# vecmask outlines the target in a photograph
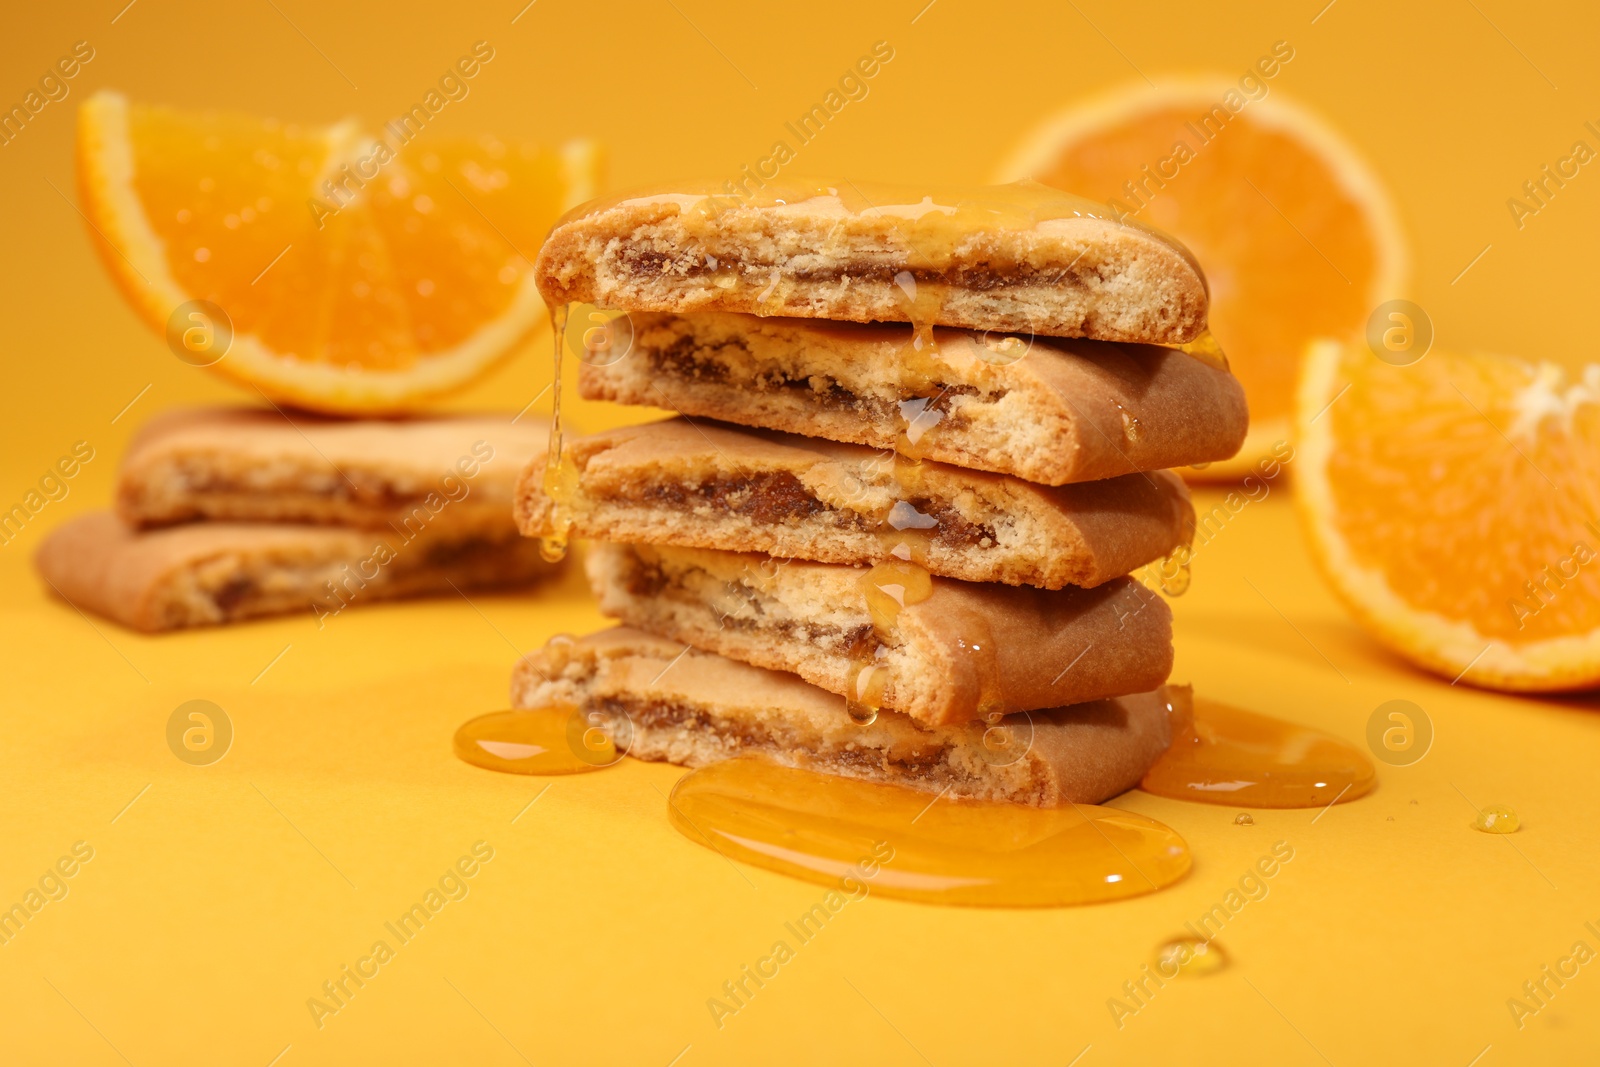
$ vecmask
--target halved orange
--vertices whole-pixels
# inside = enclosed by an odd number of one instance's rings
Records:
[[[1250,101],[1231,80],[1178,80],[1124,89],[1070,108],[1029,133],[998,171],[1001,182],[1028,177],[1095,199],[1175,235],[1193,251],[1206,273],[1211,291],[1210,327],[1245,388],[1251,414],[1250,435],[1236,458],[1184,475],[1213,480],[1239,477],[1289,435],[1298,362],[1310,339],[1358,331],[1379,302],[1403,295],[1408,258],[1388,197],[1359,154],[1315,115],[1283,98],[1280,90]]]
[[[405,139],[390,126],[372,136],[350,120],[331,127],[304,127],[230,114],[194,114],[137,104],[101,91],[80,108],[77,151],[79,194],[101,257],[141,316],[160,331],[192,300],[210,301],[231,320],[232,343],[214,367],[274,399],[335,413],[397,411],[475,380],[543,321],[543,308],[532,280],[531,260],[553,221],[569,207],[594,195],[598,163],[596,148],[580,140],[555,151],[491,139],[445,142],[407,126]]]
[[[1335,591],[1368,630],[1401,655],[1448,678],[1508,691],[1550,691],[1600,685],[1600,363],[1572,374],[1553,364],[1490,355],[1464,356],[1433,351],[1411,366],[1390,366],[1358,341],[1317,341],[1308,353],[1298,399],[1296,495],[1314,556]]]

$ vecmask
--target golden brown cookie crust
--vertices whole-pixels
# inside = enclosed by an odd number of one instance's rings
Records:
[[[48,585],[70,603],[138,630],[153,632],[231,622],[268,615],[303,612],[322,618],[351,606],[385,599],[474,588],[526,585],[557,570],[540,558],[535,544],[513,534],[491,541],[472,535],[426,533],[409,541],[392,533],[313,525],[204,522],[136,532],[111,512],[93,512],[73,518],[50,532],[36,552],[35,567]]]
[[[623,428],[567,442],[566,449],[579,473],[571,507],[572,536],[766,553],[783,557],[862,566],[887,558],[899,524],[927,548],[924,563],[932,573],[972,581],[1057,589],[1067,585],[1094,587],[1165,556],[1189,540],[1195,516],[1182,480],[1164,471],[1062,487],[1041,486],[1011,477],[960,469],[933,462],[909,464],[865,447],[681,418]],[[543,492],[544,464],[536,461],[525,473],[517,489],[516,518],[525,535],[544,536],[552,532],[552,500]]]
[[[870,781],[904,785],[935,794],[1046,807],[1100,802],[1133,787],[1171,742],[1169,706],[1185,696],[1178,687],[1069,707],[1009,716],[995,726],[1005,734],[1005,745],[985,744],[986,722],[930,726],[887,710],[868,726],[858,726],[846,716],[842,699],[796,677],[683,646],[629,627],[617,627],[569,641],[554,642],[520,661],[512,677],[511,702],[517,708],[564,706],[627,716],[628,755],[694,767],[729,758],[756,756],[791,766]]]
[[[585,398],[673,409],[681,413],[886,449],[894,448],[911,419],[916,419],[916,448],[925,458],[1052,485],[1097,480],[1134,472],[1214,462],[1236,455],[1249,426],[1243,387],[1228,371],[1183,353],[1162,347],[977,334],[965,331],[934,329],[935,346],[924,354],[907,352],[911,332],[904,326],[824,323],[720,313],[673,315],[636,313],[630,353],[608,366],[579,364],[579,386]]]
[[[867,189],[862,183],[795,181],[752,198],[718,196],[708,187],[667,186],[584,205],[557,223],[536,259],[536,280],[549,305],[583,302],[628,310],[671,312],[722,311],[858,322],[923,320],[940,325],[1120,341],[1179,343],[1194,340],[1205,328],[1209,300],[1204,276],[1184,246],[1159,231],[1102,217],[1105,209],[1035,183],[967,190]]]
[[[413,534],[437,522],[450,531],[500,536],[507,530],[512,491],[519,473],[546,448],[548,422],[536,416],[480,415],[435,418],[343,420],[249,408],[202,408],[168,411],[145,425],[133,440],[120,468],[116,510],[131,525],[154,526],[199,519],[251,522],[298,522],[390,529]]]
[[[1130,579],[1117,579],[1091,590],[1072,588],[1052,591],[934,578],[930,597],[901,609],[894,634],[876,635],[858,582],[866,569],[693,548],[596,543],[587,554],[588,575],[603,612],[633,626],[766,668],[793,671],[813,684],[838,694],[849,692],[853,657],[871,657],[880,644],[889,679],[881,704],[930,725],[963,722],[989,713],[1033,710],[1152,690],[1166,680],[1173,663],[1171,612],[1159,595]]]

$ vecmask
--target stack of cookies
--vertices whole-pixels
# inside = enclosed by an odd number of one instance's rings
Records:
[[[1229,458],[1241,445],[1248,423],[1242,391],[1205,334],[1208,295],[1201,270],[1177,241],[1146,228],[1101,217],[1103,208],[1035,184],[946,192],[798,182],[732,195],[678,186],[585,204],[555,226],[537,261],[538,285],[554,310],[581,303],[617,311],[577,369],[583,396],[673,410],[677,417],[564,442],[525,474],[516,496],[517,523],[529,537],[595,539],[586,567],[601,608],[624,626],[535,652],[517,668],[512,699],[518,708],[571,705],[626,721],[630,755],[692,765],[741,755],[938,792],[1043,805],[1097,801],[1131,787],[1169,744],[1176,698],[1164,686],[1172,665],[1171,615],[1160,595],[1126,575],[1188,545],[1195,519],[1183,482],[1165,468]]]
[[[74,605],[146,632],[222,623],[272,614],[308,612],[323,626],[347,607],[402,596],[526,584],[554,571],[518,532],[509,513],[519,472],[544,449],[549,427],[545,420],[487,416],[401,420],[339,420],[244,408],[173,411],[157,418],[138,432],[119,470],[115,510],[82,515],[51,532],[37,553],[36,565],[49,586]]]

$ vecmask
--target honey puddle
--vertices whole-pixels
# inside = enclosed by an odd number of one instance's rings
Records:
[[[530,711],[520,710],[498,711],[469,720],[456,731],[452,744],[454,754],[466,763],[489,770],[526,775],[564,775],[600,770],[619,761],[626,749],[626,739],[618,738],[594,715],[585,717],[577,708],[558,706]]]
[[[1202,698],[1195,699],[1192,722],[1177,731],[1171,747],[1144,776],[1139,788],[1164,797],[1249,808],[1299,808],[1318,807],[1363,796],[1376,785],[1376,771],[1370,760],[1352,745],[1319,731]]]
[[[1192,865],[1188,846],[1175,830],[1143,815],[1104,806],[1074,805],[1053,809],[945,797],[910,787],[862,781],[783,766],[751,757],[713,763],[683,775],[670,796],[669,819],[680,833],[730,858],[806,880],[836,885],[846,872],[886,843],[894,855],[870,881],[878,895],[931,903],[1003,907],[1079,905],[1121,899],[1155,891],[1181,879]],[[1212,701],[1196,700],[1191,721],[1186,707],[1174,705],[1176,741],[1140,784],[1146,792],[1186,800],[1258,808],[1310,808],[1358,798],[1375,786],[1375,769],[1363,755],[1336,737]],[[460,760],[485,769],[527,775],[581,774],[619,762],[632,743],[629,720],[565,706],[529,711],[502,711],[470,720],[456,732],[453,748]]]
[[[1132,812],[1089,804],[1049,810],[1011,804],[940,800],[937,795],[901,786],[865,782],[785,767],[752,758],[710,763],[683,776],[671,792],[668,817],[680,832],[732,859],[806,880],[835,886],[863,857],[893,855],[868,879],[873,895],[937,904],[1022,907],[1086,904],[1139,896],[1177,882],[1192,864],[1186,842],[1171,828]]]

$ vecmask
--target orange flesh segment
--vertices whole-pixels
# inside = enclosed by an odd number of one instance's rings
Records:
[[[1406,603],[1470,624],[1482,635],[1514,646],[1600,630],[1600,443],[1600,365],[1575,382],[1552,365],[1495,357],[1473,358],[1434,352],[1413,367],[1390,368],[1359,348],[1346,354],[1341,369],[1353,388],[1324,414],[1337,445],[1328,460],[1327,475],[1335,508],[1336,531],[1357,562],[1381,573]]]

